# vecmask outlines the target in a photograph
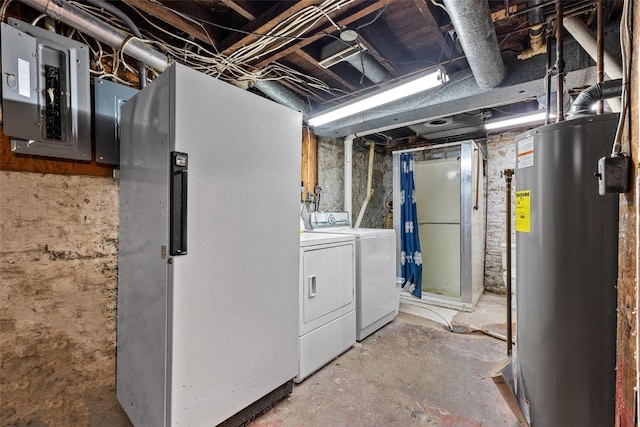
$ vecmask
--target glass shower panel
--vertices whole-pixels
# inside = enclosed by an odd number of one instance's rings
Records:
[[[452,158],[417,162],[415,174],[416,184],[416,196],[420,237],[423,259],[422,292],[451,297],[461,297],[461,275],[460,262],[461,258],[460,231],[460,161],[458,156]]]

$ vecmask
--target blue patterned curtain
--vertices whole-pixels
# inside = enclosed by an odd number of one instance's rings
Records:
[[[419,239],[414,178],[414,163],[411,154],[401,154],[400,159],[400,169],[401,202],[401,253],[402,277],[405,279],[403,288],[419,298],[421,297],[422,258]]]

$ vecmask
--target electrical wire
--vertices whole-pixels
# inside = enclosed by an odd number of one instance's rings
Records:
[[[430,308],[423,305],[419,305],[420,308],[424,309],[433,313],[443,320],[446,323],[444,323],[448,328],[450,332],[451,332],[455,331],[452,325],[446,318],[436,311]],[[410,292],[407,290],[402,290],[412,297],[418,300],[419,300],[419,298],[415,296]]]
[[[356,30],[367,27],[367,26],[371,25],[376,22],[385,11],[389,4],[388,2],[376,15],[372,20],[356,27]]]
[[[274,64],[259,70],[240,61],[220,55],[218,51],[212,52],[199,43],[169,32],[155,23],[137,9],[132,9],[153,28],[173,40],[178,40],[184,43],[185,47],[178,47],[150,34],[151,40],[142,40],[143,42],[153,44],[174,60],[181,62],[207,74],[216,76],[228,81],[253,80],[272,80],[287,79],[293,84],[298,86],[316,89],[327,92],[333,93],[332,89],[319,79],[299,73],[295,73],[292,69]],[[125,32],[127,32],[120,22],[112,17],[107,17],[98,9],[79,2],[72,2],[77,6],[97,17],[106,21]],[[132,67],[125,61],[124,54],[114,61],[121,65],[128,70]],[[345,4],[343,0],[339,3],[331,2],[331,4]],[[188,17],[176,11],[172,11],[178,13],[186,19]],[[193,48],[197,53],[192,52],[187,46]]]
[[[442,4],[438,3],[434,0],[431,0],[431,3],[436,6],[442,8],[449,16],[449,13],[446,7]]]
[[[628,88],[630,83],[630,65],[629,60],[631,53],[631,36],[629,31],[631,24],[631,13],[630,0],[624,0],[622,14],[620,24],[620,42],[622,54],[622,69],[623,73],[622,78],[621,107],[620,117],[616,131],[614,142],[612,149],[612,155],[616,155],[623,152],[623,136],[629,120],[629,92]]]
[[[0,8],[0,22],[4,22],[7,8],[12,1],[13,0],[5,0]]]

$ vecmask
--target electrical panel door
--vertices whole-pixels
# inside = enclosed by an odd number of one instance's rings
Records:
[[[2,87],[4,132],[11,137],[11,150],[15,153],[91,161],[91,114],[89,84],[89,50],[86,45],[52,32],[9,17],[8,24],[1,23],[2,41]]]

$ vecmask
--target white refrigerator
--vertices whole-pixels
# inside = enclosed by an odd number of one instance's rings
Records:
[[[117,349],[117,398],[135,426],[238,426],[292,391],[292,381],[297,372],[299,238],[299,200],[301,115],[297,112],[176,63],[123,106],[121,143]]]

